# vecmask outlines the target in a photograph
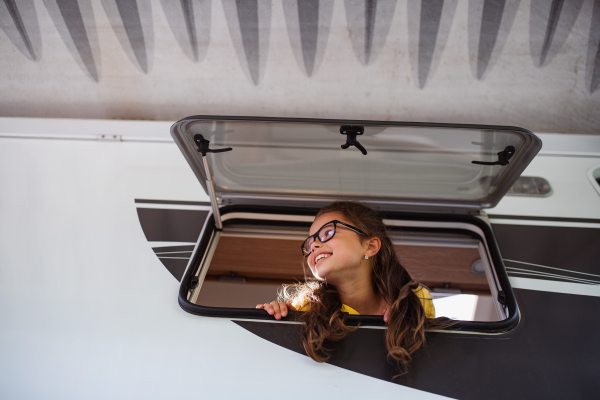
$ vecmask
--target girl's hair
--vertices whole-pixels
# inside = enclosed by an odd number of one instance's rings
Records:
[[[372,257],[372,283],[376,292],[381,294],[390,307],[386,342],[388,356],[398,361],[404,374],[408,371],[408,364],[413,359],[411,355],[425,343],[425,330],[441,328],[451,325],[451,321],[445,318],[427,319],[423,305],[414,291],[419,288],[419,283],[415,282],[399,261],[382,219],[378,212],[359,202],[333,202],[319,211],[316,217],[332,212],[341,212],[347,221],[367,234],[368,238],[378,237],[382,243],[378,253]],[[347,333],[358,328],[348,327],[345,323],[346,314],[341,311],[342,303],[339,294],[333,285],[314,280],[309,278],[305,284],[284,286],[279,299],[306,306],[307,311],[299,314],[298,319],[304,323],[303,332],[303,345],[307,354],[315,361],[324,362],[329,359],[331,350],[326,347],[326,341],[332,342],[342,340]]]

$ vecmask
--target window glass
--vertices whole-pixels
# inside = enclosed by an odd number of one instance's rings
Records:
[[[186,126],[188,137],[200,134],[210,141],[211,148],[232,147],[234,151],[207,156],[217,193],[235,193],[292,195],[307,195],[325,197],[349,197],[391,199],[426,199],[477,202],[487,201],[508,176],[508,171],[517,164],[526,142],[526,135],[519,131],[464,128],[397,126],[364,126],[364,134],[355,137],[368,152],[365,156],[355,147],[341,148],[347,137],[340,133],[340,125],[309,123],[229,121],[195,121]],[[471,161],[492,163],[498,161],[499,154],[511,146],[515,152],[510,165],[480,165]]]

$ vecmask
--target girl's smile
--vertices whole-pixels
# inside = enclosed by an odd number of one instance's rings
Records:
[[[333,254],[325,252],[317,252],[314,257],[314,262],[315,268],[323,261]]]

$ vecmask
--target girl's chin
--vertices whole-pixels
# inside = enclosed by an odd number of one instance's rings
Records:
[[[324,281],[326,280],[325,277],[320,275],[318,271],[318,268],[317,270],[311,269],[311,271],[313,275],[314,278],[320,281]]]

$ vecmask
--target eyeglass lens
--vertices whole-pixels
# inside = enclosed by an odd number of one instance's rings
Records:
[[[330,223],[325,225],[318,231],[317,236],[321,242],[326,242],[334,236],[335,232],[335,223]],[[315,240],[315,236],[311,236],[305,241],[304,245],[303,250],[306,255],[309,255],[311,252],[311,247]]]

